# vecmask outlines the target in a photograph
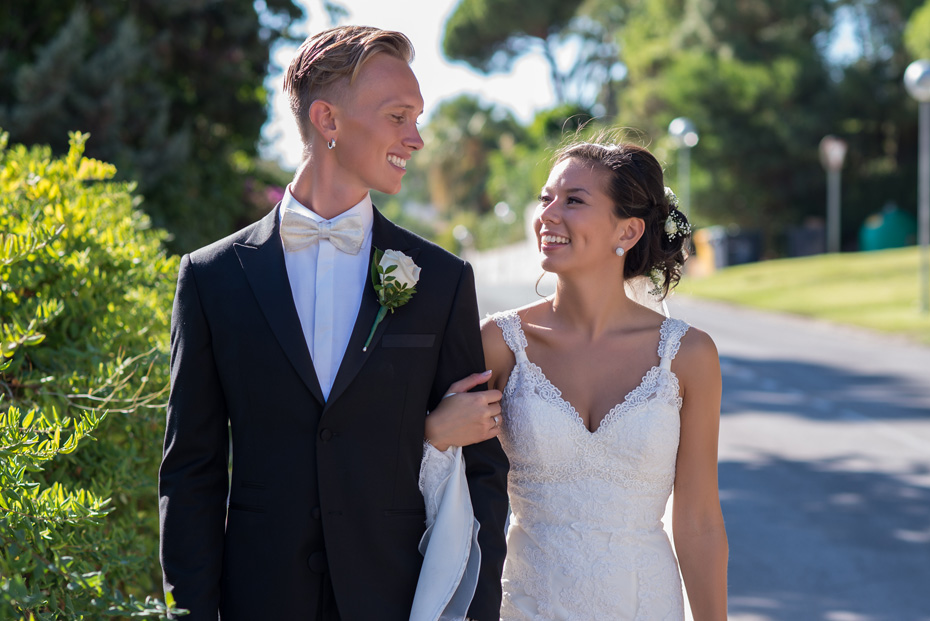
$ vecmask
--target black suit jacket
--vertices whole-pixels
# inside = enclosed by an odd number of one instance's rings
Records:
[[[405,251],[423,269],[414,297],[382,321],[367,352],[361,351],[379,308],[373,287],[366,285],[354,330],[328,400],[324,402],[291,294],[279,232],[278,207],[256,224],[182,258],[172,321],[171,344],[171,383],[163,461],[160,471],[161,558],[166,591],[172,591],[178,606],[192,610],[186,619],[235,620],[316,618],[330,580],[341,617],[346,621],[407,620],[422,559],[416,547],[424,530],[425,506],[418,485],[425,417],[452,382],[484,369],[472,268],[467,263],[374,213],[373,247]],[[497,439],[465,448],[466,471],[480,532],[481,574],[469,616],[485,621],[499,618],[508,463]]]

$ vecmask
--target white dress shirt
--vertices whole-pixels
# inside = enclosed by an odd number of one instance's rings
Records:
[[[284,253],[287,273],[294,301],[308,349],[311,355],[324,398],[328,398],[352,333],[365,287],[369,286],[369,258],[372,240],[373,205],[368,194],[351,209],[329,220],[333,222],[352,215],[361,217],[365,235],[363,244],[357,256],[337,250],[327,238],[298,251]],[[281,203],[280,218],[286,208],[297,210],[320,222],[327,220],[295,200],[288,185]]]

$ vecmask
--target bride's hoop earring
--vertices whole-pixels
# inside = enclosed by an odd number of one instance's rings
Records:
[[[625,253],[625,249],[623,247],[620,247],[616,248],[615,252],[618,257],[622,257]]]
[[[332,138],[328,141],[327,145],[327,149],[332,150],[336,145],[336,138]]]

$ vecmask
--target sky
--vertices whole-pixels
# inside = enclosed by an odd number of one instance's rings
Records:
[[[538,111],[555,105],[555,97],[549,77],[548,67],[541,55],[529,55],[517,60],[510,73],[485,76],[461,63],[451,63],[442,56],[441,43],[445,22],[459,0],[408,0],[400,3],[387,0],[339,0],[351,14],[340,23],[365,25],[401,31],[413,41],[416,55],[411,67],[418,78],[425,105],[421,124],[427,120],[441,101],[465,93],[474,94],[487,103],[498,103],[511,110],[521,122],[528,123]],[[276,160],[287,169],[294,169],[300,161],[301,144],[286,98],[280,90],[284,72],[298,45],[280,45],[273,53],[274,67],[270,73],[267,84],[272,93],[270,118],[263,130],[263,155]],[[302,37],[329,27],[328,19],[320,0],[298,0],[309,19],[294,27],[295,34]]]

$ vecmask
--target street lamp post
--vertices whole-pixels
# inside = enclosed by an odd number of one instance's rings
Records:
[[[672,120],[668,126],[668,130],[679,151],[679,188],[677,188],[682,212],[691,219],[689,211],[690,207],[690,151],[700,140],[694,124],[689,118],[679,117]]]
[[[930,60],[923,59],[912,62],[905,71],[904,83],[907,90],[919,103],[919,124],[918,197],[919,229],[918,234],[921,251],[920,290],[920,309],[922,313],[930,313]]]
[[[821,162],[827,173],[827,252],[836,253],[840,251],[841,216],[841,192],[840,175],[847,149],[847,143],[841,139],[829,134],[820,141],[819,149]]]

